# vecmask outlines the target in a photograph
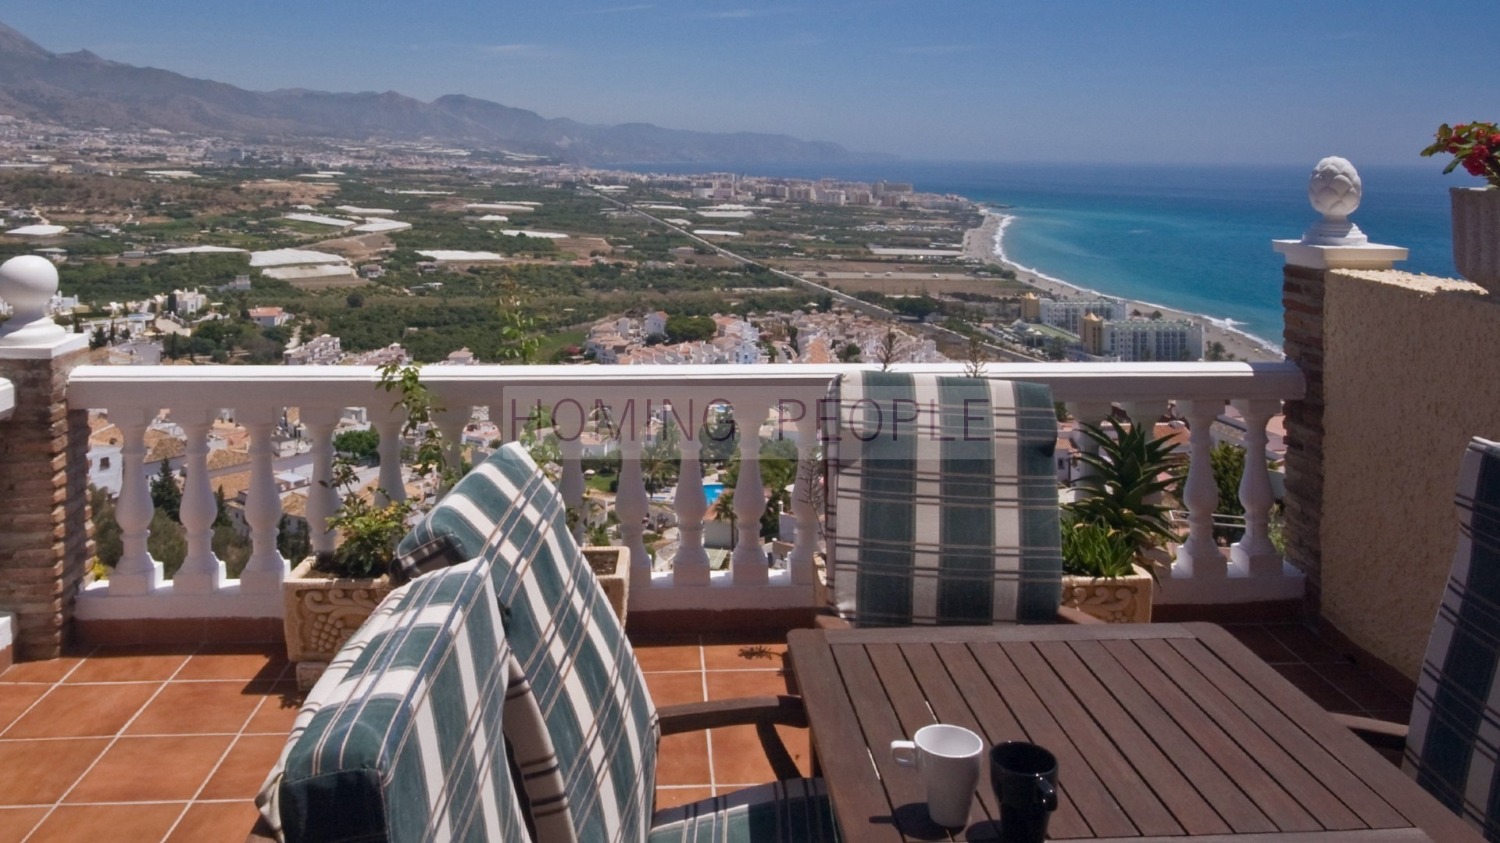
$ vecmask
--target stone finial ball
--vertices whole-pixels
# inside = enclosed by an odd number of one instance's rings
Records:
[[[1326,217],[1343,218],[1354,212],[1360,204],[1362,192],[1362,182],[1357,170],[1348,160],[1340,157],[1326,157],[1317,163],[1309,180],[1308,193],[1310,202],[1316,211]]]
[[[59,278],[55,265],[47,259],[36,255],[23,255],[11,258],[0,265],[0,298],[9,303],[18,313],[41,312],[58,288]]]

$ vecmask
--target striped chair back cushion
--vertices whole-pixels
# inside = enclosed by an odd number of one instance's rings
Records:
[[[859,626],[1041,622],[1055,617],[1061,594],[1059,509],[1053,457],[1057,428],[1050,390],[1044,385],[977,378],[868,371],[843,374],[832,381],[821,430],[826,454],[825,531],[830,599],[837,614]]]
[[[424,578],[395,590],[349,640],[309,694],[279,762],[258,801],[288,841],[530,841],[530,836],[505,751],[502,719],[512,663],[493,586],[483,566],[474,561]]]
[[[1456,497],[1459,526],[1458,545],[1419,677],[1403,768],[1434,796],[1483,833],[1487,840],[1500,840],[1500,778],[1496,755],[1500,753],[1500,682],[1496,682],[1500,658],[1500,444],[1476,438],[1470,442],[1462,460]]]
[[[424,573],[464,562],[479,555],[496,526],[496,518],[508,509],[510,499],[505,496],[514,491],[501,474],[498,458],[492,457],[466,473],[442,499],[399,543],[391,574],[395,581],[404,582]]]
[[[429,560],[478,555],[490,571],[506,620],[506,634],[514,656],[514,676],[505,714],[506,735],[519,768],[537,838],[544,841],[596,843],[644,839],[650,823],[659,732],[655,710],[629,642],[583,554],[566,527],[562,497],[519,444],[508,444],[464,478],[430,514],[410,548],[427,547]]]

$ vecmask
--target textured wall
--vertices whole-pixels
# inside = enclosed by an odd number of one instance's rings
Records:
[[[1356,643],[1415,680],[1456,544],[1456,519],[1452,502],[1461,454],[1471,435],[1500,439],[1500,298],[1462,281],[1387,271],[1328,272],[1324,294],[1323,505],[1321,515],[1321,614]]]

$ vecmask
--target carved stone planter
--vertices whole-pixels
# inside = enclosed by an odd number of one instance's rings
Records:
[[[1062,606],[1078,609],[1092,616],[1111,623],[1145,623],[1151,620],[1153,580],[1148,572],[1137,566],[1133,575],[1116,578],[1095,578],[1082,576],[1064,575],[1062,579]]]
[[[380,602],[393,588],[387,576],[371,579],[331,578],[312,571],[314,557],[309,557],[291,571],[283,586],[284,612],[284,630],[289,660],[297,663],[298,688],[305,690],[312,686],[334,656],[357,628],[369,617]]]
[[[630,575],[630,558],[628,548],[621,546],[589,546],[581,548],[623,627],[626,621]]]
[[[1500,189],[1490,188],[1450,187],[1454,261],[1459,274],[1493,293],[1500,293]]]

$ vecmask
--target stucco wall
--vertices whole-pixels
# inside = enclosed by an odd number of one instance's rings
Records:
[[[1362,647],[1415,680],[1456,544],[1456,520],[1452,503],[1460,457],[1471,435],[1500,438],[1500,298],[1464,281],[1388,271],[1343,271],[1327,275],[1324,317],[1324,494],[1322,518],[1322,615]]]

